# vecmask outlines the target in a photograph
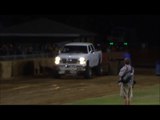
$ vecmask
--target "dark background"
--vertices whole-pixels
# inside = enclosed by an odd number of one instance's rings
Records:
[[[44,15],[46,14],[38,15],[13,15],[15,14],[11,15],[6,14],[8,15],[0,15],[0,28],[1,30],[6,27],[7,27],[34,19],[41,18],[48,18],[54,20],[58,22],[64,23],[78,28],[83,28],[81,29],[87,30],[91,32],[97,33],[103,36],[110,33],[111,29],[112,28],[118,26],[124,27],[130,29],[134,29],[136,32],[137,39],[131,42],[137,42],[141,43],[142,42],[146,42],[150,44],[151,45],[156,46],[159,44],[160,38],[160,29],[159,31],[160,25],[160,15],[158,14],[130,14],[132,15],[126,14],[122,15],[114,14],[77,14],[79,15],[73,14],[62,14]]]

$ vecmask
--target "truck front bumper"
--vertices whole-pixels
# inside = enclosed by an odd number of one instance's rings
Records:
[[[76,74],[82,72],[84,72],[86,70],[86,66],[78,65],[59,65],[58,68],[58,74]]]

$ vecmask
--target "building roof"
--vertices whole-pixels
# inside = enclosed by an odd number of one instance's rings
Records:
[[[66,44],[67,45],[82,46],[87,46],[92,44],[93,43],[83,42],[74,42]]]
[[[71,27],[71,26],[56,22],[52,20],[44,18],[40,18],[42,19],[38,19],[23,23],[12,26],[8,28],[6,28],[0,31],[0,36],[41,36],[39,37],[43,36],[58,37],[65,37],[70,36],[70,37],[87,36],[95,36],[96,34],[91,32],[73,27]]]

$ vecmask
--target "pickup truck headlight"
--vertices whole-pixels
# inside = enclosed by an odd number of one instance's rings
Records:
[[[58,55],[55,59],[55,63],[57,66],[60,62],[61,59]]]
[[[81,65],[87,64],[86,63],[86,61],[84,57],[80,57],[79,60]]]

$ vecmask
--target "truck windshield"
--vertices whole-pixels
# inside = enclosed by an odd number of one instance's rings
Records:
[[[87,46],[64,46],[63,51],[62,49],[62,53],[87,53]]]

